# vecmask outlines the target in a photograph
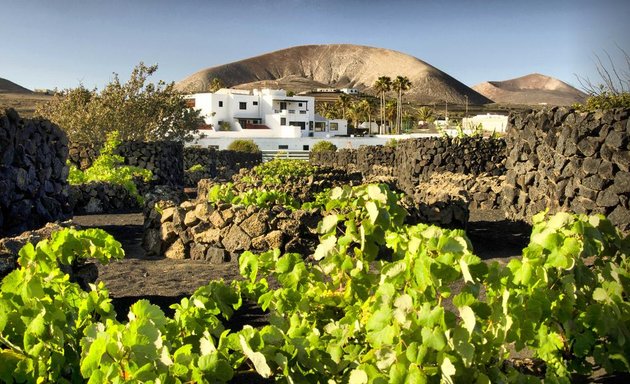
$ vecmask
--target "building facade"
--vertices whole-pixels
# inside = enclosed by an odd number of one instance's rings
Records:
[[[307,96],[287,96],[286,91],[265,89],[250,91],[246,90],[222,89],[214,93],[198,93],[187,96],[188,106],[200,110],[200,114],[205,121],[205,125],[201,127],[200,132],[207,138],[298,138],[307,137],[322,138],[347,135],[347,121],[341,119],[329,120],[315,114],[315,98]]]

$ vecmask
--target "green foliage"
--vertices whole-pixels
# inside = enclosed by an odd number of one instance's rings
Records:
[[[331,142],[324,140],[320,141],[319,141],[313,145],[311,151],[315,153],[322,152],[335,152],[337,149],[336,145],[335,145]]]
[[[394,138],[390,138],[385,144],[386,147],[396,148],[398,145],[399,140],[398,140]]]
[[[252,141],[254,140],[246,139],[237,139],[232,141],[227,148],[229,150],[241,152],[252,153],[259,153],[261,152],[257,144]]]
[[[261,181],[264,186],[281,186],[285,185],[292,180],[308,177],[316,173],[317,167],[310,165],[308,162],[299,160],[274,158],[273,160],[260,164],[254,167],[251,172],[252,175],[244,179],[244,181],[253,182],[257,180]]]
[[[42,241],[35,246],[28,244],[20,250],[18,262],[21,267],[5,277],[0,288],[0,381],[5,382],[58,382],[79,382],[81,378],[79,367],[82,352],[80,342],[85,330],[95,321],[108,321],[114,318],[113,306],[102,283],[91,285],[90,292],[85,292],[75,283],[69,282],[69,276],[60,270],[60,265],[71,265],[87,258],[95,258],[104,264],[111,259],[121,259],[124,254],[120,244],[99,228],[81,231],[65,229],[52,234],[51,239]]]
[[[49,246],[25,247],[21,252],[21,269],[4,278],[0,295],[0,379],[33,382],[154,382],[227,382],[245,372],[256,371],[260,376],[286,382],[404,383],[411,382],[541,382],[542,377],[534,377],[503,363],[513,349],[528,348],[546,364],[544,382],[569,383],[572,373],[589,373],[598,366],[609,372],[630,370],[630,304],[627,297],[630,286],[630,237],[622,237],[605,217],[566,214],[536,215],[530,243],[521,257],[503,266],[496,262],[487,265],[476,256],[463,230],[448,230],[423,224],[404,225],[405,210],[397,204],[398,196],[382,184],[354,187],[335,188],[322,195],[309,208],[322,210],[323,218],[319,224],[320,243],[312,260],[274,250],[257,255],[247,251],[239,257],[240,282],[211,282],[172,307],[176,312],[171,319],[144,299],[131,306],[127,323],[116,322],[103,287],[81,293],[65,278],[50,276]],[[229,320],[245,300],[253,300],[269,313],[269,324],[256,329],[246,326],[237,331],[226,329],[222,320]],[[75,246],[59,246],[55,252],[78,254]],[[86,249],[97,255],[103,244],[95,243]],[[36,268],[43,274],[35,278],[27,273]],[[72,257],[61,256],[57,259],[73,261]]]
[[[298,201],[283,191],[270,190],[250,189],[246,191],[242,192],[235,191],[232,183],[214,185],[208,193],[208,201],[214,203],[228,203],[234,205],[242,205],[247,206],[254,205],[263,208],[269,208],[277,205],[281,205],[295,210],[301,206]]]
[[[202,122],[198,111],[188,108],[184,96],[174,89],[174,83],[167,84],[161,80],[156,84],[148,82],[149,77],[157,71],[157,65],[148,66],[141,63],[133,69],[130,79],[122,85],[116,73],[114,79],[101,91],[87,89],[82,85],[74,89],[68,89],[55,95],[49,103],[38,106],[37,113],[57,124],[65,131],[72,142],[88,143],[97,141],[114,131],[118,131],[123,140],[151,141],[164,140],[189,141],[193,139],[198,127]]]
[[[573,108],[583,112],[593,112],[597,110],[607,110],[617,108],[623,108],[627,109],[630,108],[630,92],[615,93],[603,91],[605,92],[589,96],[584,104],[574,104]]]
[[[109,134],[99,156],[87,170],[81,171],[71,164],[68,179],[69,184],[76,185],[92,182],[105,182],[120,185],[129,191],[131,195],[135,197],[141,205],[143,200],[138,191],[133,178],[141,178],[146,182],[150,181],[153,176],[152,171],[134,166],[124,166],[124,157],[114,154],[114,151],[121,143],[118,132],[114,131]]]
[[[204,166],[200,164],[195,164],[188,169],[187,168],[187,172],[201,172],[205,170]]]

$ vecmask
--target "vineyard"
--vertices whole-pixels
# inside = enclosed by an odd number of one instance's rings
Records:
[[[209,204],[266,206],[278,204],[319,213],[321,219],[316,229],[320,240],[312,255],[282,252],[277,249],[261,253],[243,252],[238,261],[242,279],[229,282],[212,281],[172,307],[174,315],[168,318],[159,307],[143,299],[132,305],[126,321],[117,321],[107,289],[101,282],[84,291],[65,274],[66,268],[92,258],[104,263],[124,257],[120,244],[104,231],[64,229],[34,246],[29,244],[19,252],[19,268],[3,278],[0,292],[0,380],[5,382],[174,383],[228,382],[254,376],[289,383],[411,383],[570,382],[601,368],[610,373],[630,371],[630,307],[627,296],[630,289],[630,237],[622,235],[605,217],[543,212],[534,217],[530,242],[520,258],[505,264],[483,262],[475,253],[464,231],[406,222],[408,213],[400,202],[400,196],[384,184],[333,187],[300,200],[280,189],[288,181],[277,176],[308,177],[312,169],[294,170],[278,162],[279,169],[259,167],[258,180],[244,180],[259,186],[243,192],[224,184],[209,189]],[[268,313],[268,324],[230,329],[229,321],[237,309],[252,302]],[[520,364],[514,353],[525,350],[532,352],[534,366]]]

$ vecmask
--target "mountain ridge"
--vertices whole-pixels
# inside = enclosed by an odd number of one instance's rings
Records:
[[[218,78],[228,87],[248,88],[248,84],[268,81],[283,87],[291,82],[286,79],[300,79],[302,83],[299,89],[289,89],[296,92],[317,88],[323,85],[338,88],[357,88],[363,92],[374,93],[372,86],[379,76],[407,76],[412,83],[412,88],[405,93],[405,99],[423,103],[438,102],[484,104],[493,102],[446,73],[415,57],[396,51],[359,45],[343,44],[331,44],[327,45],[308,45],[286,48],[245,59],[213,67],[203,69],[194,73],[176,84],[179,90],[190,92],[202,92],[207,90],[212,78]]]
[[[0,79],[0,93],[29,93],[27,94],[33,93],[32,91],[13,82],[7,79],[1,78]]]
[[[517,104],[526,105],[543,104],[567,106],[576,103],[583,103],[587,96],[585,93],[558,79],[537,73],[533,73],[527,75],[512,79],[501,81],[487,81],[476,85],[472,87],[476,91],[498,103],[505,104]]]

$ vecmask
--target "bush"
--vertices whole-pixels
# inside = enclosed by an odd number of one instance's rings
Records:
[[[334,152],[338,149],[337,148],[334,144],[328,141],[322,140],[313,145],[313,147],[311,151],[316,153],[319,152]]]
[[[192,141],[199,125],[203,122],[198,111],[188,108],[182,94],[174,90],[174,83],[167,84],[161,80],[156,84],[147,82],[148,78],[157,70],[157,66],[146,66],[141,62],[133,71],[129,80],[123,84],[119,81],[118,75],[114,73],[114,78],[100,93],[97,89],[89,90],[82,85],[76,88],[65,90],[55,95],[50,102],[38,106],[36,113],[57,124],[65,131],[71,141],[88,143],[101,140],[109,133],[117,131],[123,141],[150,141],[163,140]]]
[[[227,148],[229,150],[240,152],[253,153],[257,153],[261,152],[257,144],[252,141],[254,140],[238,139],[231,142]]]
[[[605,92],[595,95],[591,95],[584,104],[577,104],[573,106],[577,110],[585,112],[591,112],[597,110],[604,110],[618,108],[630,108],[630,92],[625,92],[616,94],[609,92]]]

